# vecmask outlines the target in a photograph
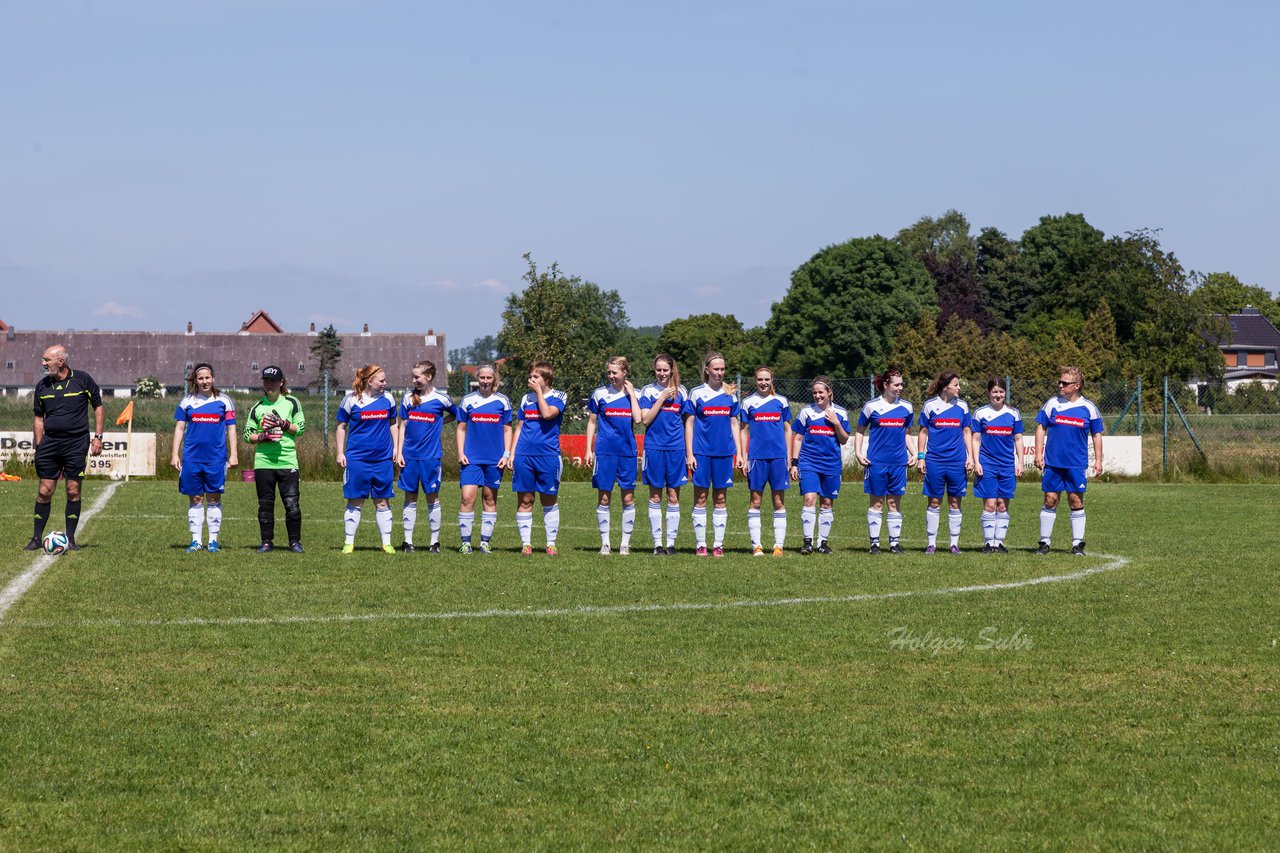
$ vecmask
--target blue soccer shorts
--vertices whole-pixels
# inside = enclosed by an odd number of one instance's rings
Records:
[[[637,458],[633,456],[624,456],[616,454],[598,454],[595,458],[592,481],[593,487],[600,491],[611,491],[615,483],[622,491],[634,490],[636,482]]]
[[[223,462],[213,465],[191,465],[183,464],[179,479],[179,490],[181,494],[191,496],[209,493],[221,493],[225,492],[226,466]]]
[[[926,469],[923,486],[923,495],[929,498],[942,498],[949,495],[953,497],[964,497],[967,493],[967,477],[963,463],[955,464],[942,464],[926,463]]]
[[[411,494],[421,491],[425,494],[434,494],[440,491],[442,479],[442,461],[438,459],[405,459],[406,464],[400,475],[398,486],[402,491]]]
[[[807,470],[801,467],[799,485],[802,494],[817,494],[822,498],[834,500],[838,497],[841,485],[841,475],[839,471],[830,472],[814,471]]]
[[[697,466],[693,473],[693,482],[695,487],[716,489],[732,487],[733,483],[733,456],[700,456],[695,456]]]
[[[482,486],[492,489],[498,488],[501,482],[502,470],[495,464],[472,463],[462,467],[460,471],[460,486]]]
[[[873,464],[866,469],[864,476],[864,493],[874,496],[899,496],[905,494],[907,478],[906,466],[898,464],[892,465]]]
[[[387,499],[394,496],[393,484],[395,479],[393,459],[374,461],[356,461],[348,459],[343,478],[343,495],[347,500],[368,498]]]
[[[1045,466],[1042,477],[1042,491],[1046,493],[1057,493],[1065,491],[1071,493],[1085,493],[1087,485],[1087,481],[1084,468],[1066,468]]]
[[[662,450],[658,449],[650,450],[646,449],[643,459],[643,480],[646,485],[656,488],[680,488],[688,483],[688,470],[685,453],[683,449]]]
[[[984,469],[983,475],[975,475],[973,490],[975,497],[986,499],[1012,499],[1015,495],[1017,480],[1012,470],[1002,471],[995,471],[991,469]]]
[[[558,455],[542,455],[516,454],[513,470],[512,490],[517,493],[533,493],[553,495],[558,493],[562,472],[562,457]]]
[[[768,485],[773,491],[788,490],[791,484],[789,473],[788,461],[784,458],[773,458],[771,459],[749,459],[747,473],[748,486],[751,491],[760,492]]]

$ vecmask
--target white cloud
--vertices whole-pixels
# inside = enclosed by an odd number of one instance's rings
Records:
[[[448,292],[473,291],[484,291],[501,295],[505,295],[510,292],[503,282],[494,278],[488,278],[465,284],[449,278],[441,278],[422,283],[418,286],[425,289]]]
[[[108,302],[92,310],[92,313],[97,316],[142,318],[144,314],[143,310],[137,306],[124,305],[114,302]]]

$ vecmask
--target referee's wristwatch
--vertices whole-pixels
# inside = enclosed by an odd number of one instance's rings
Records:
[[[92,437],[94,440],[103,441],[104,436],[102,435],[104,434],[93,434]]]

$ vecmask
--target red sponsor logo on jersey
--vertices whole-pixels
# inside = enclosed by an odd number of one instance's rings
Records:
[[[662,406],[661,411],[665,412],[678,413],[682,412],[682,406],[678,403],[667,403]]]
[[[1054,425],[1063,425],[1081,428],[1087,426],[1087,421],[1082,418],[1070,416],[1066,416],[1061,414],[1054,414]]]
[[[389,418],[392,413],[388,410],[368,410],[360,412],[360,420],[385,420]]]
[[[904,428],[906,424],[905,418],[897,417],[899,418],[880,418],[877,423],[880,427],[897,428]]]
[[[759,422],[778,422],[782,420],[782,416],[780,412],[758,412],[753,414],[753,420]]]
[[[427,412],[421,412],[413,411],[408,413],[408,420],[413,421],[417,421],[431,423],[435,423],[437,419],[437,415],[435,413]]]
[[[491,424],[500,424],[502,421],[501,415],[496,413],[478,413],[471,413],[470,420],[476,423]]]
[[[716,406],[712,407],[704,407],[701,412],[706,416],[729,416],[731,413],[731,407],[725,406]]]
[[[1006,436],[1013,435],[1014,431],[1013,426],[986,426],[985,431],[988,435],[999,436]]]
[[[632,418],[632,412],[631,408],[610,407],[606,407],[603,411],[607,417],[619,417]]]
[[[833,427],[824,424],[818,425],[815,424],[810,426],[808,430],[809,434],[813,435],[828,436],[835,436],[835,431]]]
[[[541,419],[540,411],[535,408],[527,408],[522,411],[526,420]]]
[[[946,419],[936,419],[932,422],[935,427],[946,428],[959,428],[961,425],[961,420],[957,418],[948,418]]]
[[[194,423],[220,423],[223,419],[222,415],[218,414],[200,413],[195,413],[190,416],[190,420]]]

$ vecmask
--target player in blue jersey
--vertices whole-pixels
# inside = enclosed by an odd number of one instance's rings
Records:
[[[689,391],[681,385],[678,366],[674,358],[666,353],[655,356],[653,367],[656,382],[644,387],[639,394],[642,421],[646,427],[642,467],[644,481],[649,487],[648,513],[655,554],[674,555],[680,520],[679,489],[689,481],[684,442],[685,432],[682,410]],[[663,492],[665,488],[666,502],[665,513],[666,529],[665,548],[663,542]]]
[[[375,505],[375,518],[383,552],[394,554],[396,549],[391,545],[393,517],[389,502],[394,493],[394,460],[398,437],[398,407],[392,395],[386,391],[387,381],[385,372],[378,364],[367,364],[356,371],[351,391],[344,397],[336,416],[336,461],[343,469],[343,494],[347,502],[344,517],[345,537],[342,554],[352,554],[365,499],[372,497]]]
[[[458,405],[456,439],[460,468],[461,499],[458,520],[461,539],[460,554],[471,554],[475,504],[478,491],[482,491],[481,540],[478,547],[483,554],[493,551],[490,542],[497,519],[497,498],[503,470],[511,468],[513,429],[511,425],[513,413],[509,399],[497,390],[500,378],[495,366],[486,364],[479,367],[476,373],[477,390],[466,395]]]
[[[617,482],[623,504],[619,554],[630,554],[630,541],[635,521],[634,491],[637,469],[637,446],[633,426],[642,419],[637,393],[629,378],[629,360],[621,356],[611,358],[606,365],[607,383],[594,391],[588,402],[588,421],[586,435],[586,464],[593,467],[592,485],[598,490],[597,522],[601,540],[600,555],[610,555],[610,507],[613,484]]]
[[[686,461],[693,473],[695,502],[692,517],[698,556],[707,556],[706,535],[706,508],[708,492],[712,493],[714,506],[712,516],[714,540],[711,553],[718,558],[724,556],[723,543],[727,525],[727,489],[732,486],[735,455],[745,466],[745,458],[742,452],[738,400],[723,383],[726,364],[720,353],[710,353],[704,360],[702,373],[703,383],[692,390],[684,406],[686,422]]]
[[[855,455],[864,468],[864,492],[869,495],[868,527],[870,539],[870,553],[879,554],[882,523],[882,506],[887,505],[887,512],[883,520],[888,529],[890,553],[903,553],[900,541],[902,526],[899,497],[905,493],[907,469],[917,464],[916,438],[909,433],[914,414],[911,404],[900,398],[905,382],[899,369],[890,369],[874,378],[874,387],[878,395],[866,404],[860,412],[854,440]],[[867,441],[864,454],[864,436]]]
[[[191,541],[186,550],[190,553],[202,550],[202,529],[208,528],[208,551],[216,554],[220,549],[219,536],[222,518],[221,497],[225,490],[226,471],[238,464],[235,428],[236,418],[234,402],[215,387],[215,375],[209,363],[196,364],[189,378],[189,393],[179,403],[175,411],[175,425],[171,465],[180,472],[179,492],[189,497],[188,522]]]
[[[442,508],[439,498],[442,475],[442,440],[443,426],[456,418],[456,406],[446,392],[433,386],[437,368],[433,362],[424,360],[415,364],[411,371],[412,389],[404,394],[398,410],[401,426],[397,434],[395,461],[401,472],[398,484],[404,495],[402,521],[404,540],[401,549],[408,554],[416,551],[413,542],[417,518],[418,492],[422,491],[427,505],[430,536],[429,553],[440,553],[439,537],[442,525]]]
[[[1042,489],[1045,493],[1044,504],[1040,516],[1040,539],[1036,554],[1049,554],[1052,533],[1061,492],[1066,491],[1071,512],[1072,555],[1085,555],[1085,521],[1084,498],[1090,438],[1094,449],[1093,477],[1101,476],[1103,465],[1102,419],[1095,404],[1082,396],[1082,374],[1077,366],[1063,366],[1060,371],[1057,395],[1049,399],[1036,415],[1035,449],[1037,467],[1042,468]]]
[[[785,494],[790,485],[788,463],[791,441],[791,408],[787,398],[775,393],[771,368],[762,365],[755,370],[756,391],[741,402],[739,415],[744,433],[742,442],[750,496],[748,514],[748,528],[752,543],[753,556],[763,556],[761,510],[764,487],[769,485],[773,509],[774,556],[782,556],[787,524]]]
[[[926,402],[921,406],[918,439],[919,468],[924,477],[923,492],[927,500],[926,516],[927,554],[934,554],[940,525],[942,497],[947,497],[949,505],[950,554],[960,555],[959,541],[962,524],[961,500],[967,494],[967,473],[973,469],[971,414],[967,403],[959,397],[960,379],[953,371],[943,371],[926,391]]]
[[[833,402],[833,385],[828,377],[819,375],[811,385],[813,403],[801,410],[791,426],[795,439],[790,463],[792,478],[799,482],[803,498],[802,521],[803,543],[800,553],[805,556],[814,553],[817,539],[817,553],[830,554],[829,538],[834,520],[834,503],[839,494],[843,464],[842,446],[849,440],[851,426],[847,411]]]
[[[552,388],[554,376],[552,365],[545,361],[536,361],[531,365],[527,391],[515,410],[513,489],[518,495],[516,521],[522,544],[521,554],[528,556],[533,553],[532,536],[534,493],[540,495],[546,538],[546,552],[550,557],[557,554],[556,542],[559,525],[558,495],[562,469],[562,456],[559,439],[563,413],[567,404],[566,393]]]
[[[972,420],[974,467],[974,495],[984,500],[982,519],[984,541],[983,553],[1008,553],[1004,543],[1009,525],[1009,504],[1016,492],[1017,478],[1023,473],[1023,424],[1020,411],[1006,404],[1007,388],[1003,378],[992,376],[987,383],[989,403],[974,412]]]

